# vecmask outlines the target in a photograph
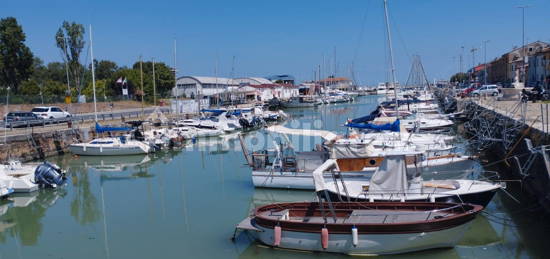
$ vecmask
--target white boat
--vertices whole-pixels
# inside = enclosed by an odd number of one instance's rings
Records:
[[[8,184],[3,181],[0,180],[0,198],[2,198],[6,197],[14,192],[14,191],[10,186],[9,188]],[[1,216],[1,212],[0,214]]]
[[[503,184],[484,181],[460,179],[461,180],[434,180],[424,181],[418,172],[411,178],[407,173],[406,159],[405,155],[399,154],[386,156],[370,180],[357,179],[347,180],[326,181],[324,177],[324,172],[338,167],[338,162],[334,159],[329,159],[322,165],[313,171],[313,176],[316,190],[326,190],[334,201],[340,200],[345,201],[399,201],[403,202],[410,201],[447,202],[451,201],[463,203],[470,203],[485,206],[491,201],[497,190],[505,187]]]
[[[334,203],[330,202],[321,202],[277,203],[259,207],[247,218],[237,225],[235,233],[239,230],[247,232],[253,237],[265,245],[285,249],[337,253],[367,256],[404,253],[435,248],[453,247],[461,240],[473,220],[483,207],[478,205],[449,203],[389,203],[367,202],[360,203],[342,202]]]
[[[388,94],[389,91],[388,90],[386,86],[386,83],[379,83],[376,89],[376,94],[379,95],[384,95]]]
[[[313,171],[325,161],[326,155],[316,152],[297,152],[296,157],[295,164],[285,164],[280,160],[268,160],[272,165],[266,165],[259,162],[262,157],[258,157],[252,169],[252,180],[255,187],[262,188],[296,189],[305,190],[313,190]],[[472,174],[476,162],[467,156],[441,156],[415,163],[408,163],[407,168],[412,173],[418,171],[425,179],[462,179]],[[343,168],[343,170],[337,170],[339,176],[347,180],[369,180],[384,159],[383,156],[353,160],[340,159],[340,163],[348,168]],[[334,176],[331,172],[325,172],[324,177],[326,181],[332,181]],[[359,168],[349,168],[350,163]]]
[[[155,150],[150,145],[145,143],[141,141],[129,139],[125,136],[118,137],[98,138],[86,143],[78,143],[69,145],[69,150],[74,154],[79,155],[102,156],[125,155],[145,154],[153,152]]]
[[[24,193],[31,192],[35,191],[39,189],[39,185],[34,182],[34,175],[37,165],[23,165],[18,161],[9,161],[8,164],[0,165],[0,182],[3,182],[17,193]]]
[[[125,136],[121,136],[119,137],[113,137],[97,138],[87,143],[77,143],[69,145],[69,149],[73,154],[80,155],[85,155],[100,156],[104,155],[108,156],[117,155],[125,155],[144,154],[154,152],[154,150],[152,146],[141,141],[142,140],[131,139]],[[110,131],[129,131],[130,129],[125,127],[121,128],[103,127],[99,125],[97,115],[96,95],[95,72],[94,62],[91,62],[92,81],[93,91],[94,112],[96,127],[96,132],[98,133]],[[93,46],[91,26],[90,27],[90,50],[91,60],[94,61],[93,52]],[[137,128],[133,132],[134,135],[138,135]],[[140,121],[136,126],[142,125]]]

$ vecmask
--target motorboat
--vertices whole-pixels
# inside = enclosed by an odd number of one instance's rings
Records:
[[[122,155],[126,155],[145,154],[153,152],[155,150],[148,144],[138,140],[130,139],[126,136],[120,136],[118,137],[113,137],[97,138],[90,141],[86,143],[79,143],[71,144],[69,147],[70,152],[76,155],[105,156]]]
[[[55,188],[64,184],[66,179],[65,174],[58,166],[49,162],[45,162],[40,164],[29,164],[23,165],[18,161],[9,161],[9,163],[0,166],[0,183],[3,183],[16,193],[27,193],[36,191],[41,187],[50,187]]]
[[[321,103],[319,102],[313,98],[308,96],[301,96],[297,97],[292,97],[287,101],[281,101],[281,105],[285,108],[309,108],[318,106]]]
[[[252,180],[255,187],[262,188],[270,188],[293,189],[310,190],[314,189],[313,180],[313,172],[328,159],[330,153],[321,151],[291,152],[285,150],[284,152],[272,151],[267,151],[253,152],[251,155]],[[460,179],[465,178],[473,174],[476,164],[474,160],[467,156],[462,156],[453,154],[426,158],[421,156],[408,156],[407,161],[407,168],[411,174],[418,172],[426,179]],[[338,166],[335,170],[337,177],[341,177],[348,180],[357,180],[368,181],[374,174],[381,165],[385,158],[386,154],[381,153],[369,157],[355,158],[344,158],[336,159]],[[327,172],[323,174],[326,181],[330,181],[334,179],[333,172]]]
[[[423,180],[420,172],[414,172],[412,177],[407,173],[406,156],[402,154],[396,154],[392,155],[387,155],[369,180],[358,179],[346,180],[343,177],[336,181],[326,181],[324,175],[325,171],[338,167],[338,163],[336,159],[329,159],[322,165],[313,171],[313,176],[316,190],[326,190],[332,200],[337,201],[402,201],[400,202],[413,201],[444,202],[461,202],[476,204],[483,206],[488,204],[499,189],[506,188],[503,183],[476,180],[461,179],[457,180]]]
[[[13,189],[13,191],[18,193],[23,192],[33,192],[39,189],[39,185],[34,182],[34,174],[36,169],[36,165],[23,165],[18,161],[9,161],[8,163],[0,166],[0,182],[4,182]]]
[[[10,188],[6,182],[0,180],[0,199],[6,197],[14,192],[13,188]]]
[[[453,203],[407,202],[390,203],[386,202],[321,202],[299,202],[295,203],[277,203],[258,207],[251,215],[238,224],[236,230],[245,231],[260,242],[268,246],[286,249],[338,253],[350,255],[372,255],[395,254],[438,248],[453,247],[460,241],[476,216],[482,211],[483,207],[478,205]]]

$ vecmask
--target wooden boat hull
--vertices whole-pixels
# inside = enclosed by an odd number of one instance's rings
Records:
[[[438,203],[416,202],[409,203],[373,202],[341,202],[331,203],[330,210],[326,203],[322,205],[314,202],[303,202],[301,203],[277,203],[260,207],[255,210],[252,217],[246,219],[238,225],[236,229],[241,229],[249,232],[260,242],[270,246],[288,249],[361,255],[398,254],[435,248],[452,247],[458,243],[465,233],[476,216],[483,208],[478,205],[450,203]]]
[[[352,234],[329,234],[329,239],[327,248],[323,249],[321,243],[321,235],[317,233],[310,233],[286,231],[283,230],[280,245],[277,247],[289,249],[311,251],[338,253],[353,255],[372,255],[397,254],[439,248],[450,248],[455,246],[460,240],[469,227],[471,222],[452,228],[435,232],[426,232],[403,234],[359,234],[359,241],[357,246],[353,246]],[[251,231],[251,233],[257,240],[266,245],[273,246],[274,238],[274,230],[256,225],[254,226],[262,231]]]

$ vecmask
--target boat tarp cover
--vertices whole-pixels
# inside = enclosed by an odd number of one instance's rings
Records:
[[[331,152],[331,157],[336,159],[341,158],[362,158],[371,156],[375,151],[370,143],[360,144],[336,144],[336,143],[332,145]]]
[[[400,130],[400,122],[401,121],[397,120],[395,122],[391,123],[383,124],[379,125],[370,123],[347,123],[346,125],[347,127],[365,129],[370,129],[378,131],[382,131],[387,130],[397,132],[401,131]]]
[[[321,165],[316,169],[314,170],[312,174],[314,182],[316,192],[326,190],[324,175],[324,172],[333,167],[333,166],[337,166],[337,163],[335,159],[328,159]]]
[[[404,193],[407,189],[408,182],[407,182],[406,159],[404,155],[387,155],[379,167],[372,176],[370,181],[369,188],[369,192],[376,193]]]
[[[102,126],[98,123],[96,121],[95,129],[97,133],[109,132],[114,131],[128,131],[132,130],[131,128],[127,127],[118,127]]]
[[[267,130],[273,132],[283,134],[295,135],[308,136],[320,137],[327,141],[331,141],[335,139],[336,139],[337,135],[332,132],[324,130],[319,130],[297,129],[293,129],[278,125],[274,125],[267,128]]]
[[[358,118],[351,120],[351,123],[354,124],[359,123],[363,123],[374,120],[378,115],[376,112],[376,114],[372,114],[371,112],[371,114]]]

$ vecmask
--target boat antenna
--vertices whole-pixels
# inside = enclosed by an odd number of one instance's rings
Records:
[[[94,110],[94,116],[96,124],[98,122],[97,113],[96,91],[95,72],[94,60],[93,51],[93,43],[92,30],[92,26],[90,23],[89,27],[90,35],[89,33],[90,41],[90,48],[92,77],[93,92]]]
[[[384,0],[385,22],[386,23],[387,37],[388,42],[390,59],[391,73],[391,84],[393,85],[394,89],[395,104],[396,106],[395,111],[396,109],[396,118],[399,119],[399,107],[398,102],[397,87],[395,83],[396,81],[395,68],[393,55],[392,42],[390,26],[389,21],[389,16],[388,11],[387,0]]]

